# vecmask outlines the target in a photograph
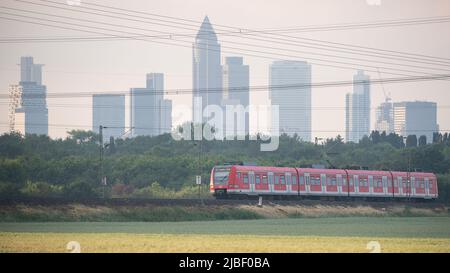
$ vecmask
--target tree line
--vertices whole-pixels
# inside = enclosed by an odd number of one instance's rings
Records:
[[[209,183],[210,170],[215,165],[231,162],[251,162],[261,165],[303,167],[319,164],[332,168],[365,168],[379,170],[418,171],[434,172],[438,175],[441,196],[450,200],[450,138],[448,134],[435,133],[429,145],[423,137],[407,136],[405,143],[402,136],[374,131],[357,143],[344,143],[342,136],[327,139],[320,143],[304,142],[297,136],[281,135],[278,150],[271,152],[260,152],[261,140],[231,141],[227,140],[201,141],[175,141],[170,134],[151,137],[145,136],[122,139],[112,139],[104,149],[103,160],[100,160],[99,136],[92,131],[71,130],[65,139],[52,139],[46,136],[36,135],[4,134],[0,136],[0,197],[7,198],[26,196],[82,198],[111,197],[185,197],[196,196],[195,176],[200,174],[205,185]],[[208,193],[206,185],[201,192],[206,196]],[[101,179],[102,174],[107,181]]]

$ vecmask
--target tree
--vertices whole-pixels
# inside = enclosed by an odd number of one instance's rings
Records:
[[[406,139],[406,147],[417,147],[417,136],[415,135],[408,135]]]
[[[68,132],[67,132],[69,136],[67,137],[70,139],[75,140],[77,144],[80,144],[90,142],[97,142],[99,139],[99,135],[96,133],[92,131],[76,130],[72,130]]]
[[[423,135],[419,137],[418,144],[420,146],[425,146],[427,143],[427,139],[425,135]]]

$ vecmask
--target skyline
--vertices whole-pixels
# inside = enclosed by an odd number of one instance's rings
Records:
[[[44,81],[50,94],[82,91],[99,92],[114,90],[128,90],[130,86],[142,86],[142,79],[145,74],[155,71],[164,72],[166,79],[167,90],[190,87],[189,78],[192,72],[189,68],[189,58],[193,55],[188,50],[165,46],[161,48],[152,44],[135,41],[114,43],[102,42],[98,43],[105,47],[102,54],[96,48],[97,44],[84,43],[32,44],[2,44],[2,60],[9,59],[8,66],[14,65],[21,55],[5,54],[5,48],[13,48],[13,51],[31,51],[37,62],[47,64],[43,67]],[[371,121],[375,120],[375,109],[384,99],[383,88],[391,92],[392,101],[406,101],[423,100],[438,102],[438,123],[443,131],[450,128],[450,113],[445,94],[448,89],[448,81],[389,84],[373,84],[372,88]],[[312,86],[312,137],[332,137],[338,134],[343,136],[345,132],[345,94],[351,90],[351,86],[319,88]],[[414,52],[426,55],[436,55],[445,58],[450,58],[448,50],[430,50],[429,46],[447,48],[450,40],[445,35],[439,40],[443,43],[430,44],[422,43],[413,43],[407,48],[401,47],[416,39],[405,34],[419,31],[424,36],[431,35],[430,29],[439,29],[446,26],[445,24],[396,27],[384,29],[384,36],[402,33],[402,39],[388,39],[392,44],[378,47],[380,48]],[[86,99],[48,98],[49,124],[83,125],[86,129],[91,128],[90,120],[91,116]],[[245,62],[250,68],[250,86],[267,86],[269,65],[274,60],[264,60],[243,55],[223,53],[220,61],[225,64],[225,57],[242,56]],[[349,81],[356,70],[346,70],[327,68],[315,65],[313,60],[312,84],[337,81]],[[351,34],[357,33],[370,42],[364,45],[371,45],[374,41],[370,39],[378,29],[363,30],[339,30],[341,31],[306,34],[315,38],[323,35],[328,40],[334,36],[344,34],[334,42],[343,41],[349,43]],[[13,71],[5,70],[0,79],[2,94],[9,84],[15,83],[17,78]],[[254,104],[268,104],[267,91],[260,93],[250,91],[250,102]],[[423,11],[435,15],[444,7],[448,6],[448,1],[440,1],[439,5],[428,5]],[[46,33],[47,29],[16,23],[17,30],[30,34],[29,29],[38,29],[35,35]],[[130,57],[127,61],[117,55],[128,47],[136,48],[141,57],[138,62],[134,53],[129,51]],[[57,50],[53,54],[42,58],[42,50],[47,46],[51,48],[67,48],[70,54],[63,54]],[[384,3],[378,7],[358,6],[356,8],[370,14],[375,7],[377,15],[391,3]],[[189,99],[190,95],[168,95],[168,99],[173,99],[174,107]],[[207,12],[212,23],[231,25],[221,16],[214,16]],[[49,130],[51,137],[63,137],[65,129],[52,127]],[[76,119],[61,114],[67,104],[72,112],[80,113]],[[160,62],[169,51],[178,62],[166,64]],[[55,64],[55,56],[60,57],[59,64],[71,64],[61,71]],[[97,61],[104,60],[105,68],[91,61],[87,61],[87,56]],[[411,13],[426,2],[414,1]],[[77,55],[85,66],[73,65],[73,60]],[[222,37],[218,30],[218,41],[222,46],[229,37]],[[380,79],[379,73],[367,72],[372,79]],[[247,26],[252,29],[265,29],[260,20],[256,20],[260,27]],[[7,123],[7,114],[1,112],[1,123]],[[289,26],[289,20],[281,20],[278,24],[285,27]],[[72,83],[64,91],[60,81]],[[100,68],[101,73],[91,74],[91,68]],[[381,68],[381,78],[396,77],[387,75]],[[168,8],[163,4],[157,4],[154,9]],[[195,19],[195,15],[190,17],[161,12],[161,14],[167,14]],[[306,8],[314,9],[314,4],[306,3]],[[400,13],[388,19],[401,18]],[[141,1],[134,1],[134,6],[139,6]],[[330,4],[333,11],[340,8]],[[174,120],[174,125],[180,124],[181,120]],[[140,69],[127,69],[131,65]],[[177,70],[182,70],[184,74],[176,74]],[[0,132],[5,132],[8,128],[2,127]],[[363,44],[356,41],[350,41],[354,44]],[[367,17],[364,21],[377,18]],[[141,46],[146,48],[143,55]],[[409,17],[419,17],[410,13]],[[369,126],[374,129],[374,121]],[[110,6],[122,6],[118,3]],[[62,55],[68,59],[65,63]],[[263,15],[268,12],[262,9]],[[416,44],[419,49],[413,50]],[[168,6],[174,4],[170,0]],[[420,17],[426,17],[423,12]],[[326,95],[332,91],[332,96]],[[187,39],[193,41],[192,37]],[[91,53],[86,55],[86,51]]]

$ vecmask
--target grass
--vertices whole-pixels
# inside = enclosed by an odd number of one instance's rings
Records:
[[[173,221],[189,221],[212,220],[245,219],[259,219],[263,217],[254,212],[234,207],[211,208],[204,206],[105,206],[90,206],[79,204],[70,204],[72,205],[50,206],[29,206],[25,205],[5,206],[0,207],[0,222],[69,222],[78,221],[82,222],[91,221],[114,222],[122,222],[139,221],[150,222]]]
[[[0,252],[69,252],[66,248],[68,242],[73,241],[80,242],[80,252],[185,252],[189,253],[198,252],[369,252],[366,245],[371,241],[378,241],[382,252],[450,252],[450,238],[418,238],[354,237],[295,236],[228,235],[222,235],[140,234],[108,233],[0,233]]]
[[[203,206],[199,205],[183,206],[167,206],[147,205],[135,206],[89,205],[77,204],[37,206],[19,204],[17,205],[0,205],[0,222],[84,222],[88,221],[115,222],[130,222],[193,221],[228,220],[286,218],[299,218],[336,217],[375,216],[379,217],[394,216],[410,217],[417,216],[439,216],[446,217],[450,216],[447,207],[441,206],[430,208],[416,208],[405,205],[398,205],[386,207],[375,207],[368,205],[350,206],[323,204],[311,205],[283,205],[273,204],[260,207],[253,205],[243,205]]]
[[[250,220],[170,222],[72,222],[22,223],[0,223],[0,252],[67,252],[66,246],[69,241],[76,241],[80,243],[82,252],[368,252],[367,243],[371,241],[379,241],[382,252],[450,252],[450,217],[340,217],[338,218],[297,218]]]
[[[62,222],[0,223],[0,232],[71,233],[118,233],[141,234],[181,234],[204,235],[259,235],[318,236],[392,237],[405,238],[450,238],[450,217],[338,217],[336,218],[295,218],[248,220],[206,221],[171,222]]]

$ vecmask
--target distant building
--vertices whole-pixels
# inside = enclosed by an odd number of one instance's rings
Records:
[[[393,104],[394,132],[402,136],[415,135],[419,138],[420,136],[425,135],[427,139],[427,143],[431,143],[433,139],[433,132],[437,132],[439,130],[437,122],[437,105],[435,102],[415,101],[413,102],[401,102]]]
[[[246,109],[249,105],[249,66],[243,64],[243,57],[226,57],[226,63],[223,67],[223,87],[224,91],[222,103],[224,107],[227,105],[241,105]],[[233,135],[236,133],[239,135],[249,135],[249,114],[250,113],[246,112],[243,120],[238,121],[236,115],[234,122],[234,127],[233,131],[229,132],[227,130],[226,135]],[[244,131],[240,130],[237,126],[238,122],[244,122]],[[224,124],[226,127],[226,122]]]
[[[370,98],[370,79],[368,75],[365,75],[363,71],[359,70],[353,79],[353,92],[346,94],[346,141],[358,143],[364,136],[370,134],[370,105],[371,107]]]
[[[97,133],[99,133],[99,126],[110,127],[102,130],[103,138],[103,142],[109,142],[110,137],[119,138],[124,134],[125,130],[125,95],[107,94],[98,94],[92,96],[92,105],[93,109],[92,113],[93,120],[92,122],[93,126],[92,130]]]
[[[386,101],[378,106],[376,109],[376,117],[375,130],[381,132],[379,133],[385,132],[389,134],[394,132],[394,127],[393,110],[393,106],[392,102]]]
[[[194,122],[205,122],[208,120],[202,116],[203,110],[207,105],[216,105],[220,106],[223,98],[222,81],[221,50],[220,44],[218,42],[216,34],[207,16],[206,16],[203,21],[197,34],[193,46],[193,95],[192,99],[193,111],[192,117]],[[195,101],[199,98],[201,98],[202,107],[201,111],[194,111]]]
[[[275,61],[270,66],[269,82],[270,86],[269,91],[269,97],[271,104],[279,106],[279,127],[280,133],[285,133],[292,136],[296,134],[305,141],[311,141],[311,65],[306,62],[298,61]],[[287,88],[286,85],[293,86]]]
[[[27,56],[25,57],[21,57],[21,61],[20,65],[21,69],[21,78],[19,84],[21,88],[21,107],[15,110],[19,113],[23,113],[24,129],[25,134],[29,134],[48,135],[48,111],[46,101],[46,96],[47,90],[45,85],[42,85],[42,64],[34,64],[33,57]]]
[[[130,118],[130,122],[132,129],[132,136],[138,136],[144,135],[149,136],[155,136],[170,132],[172,128],[172,101],[164,99],[163,93],[164,91],[164,75],[161,73],[151,73],[147,74],[146,87],[144,88],[132,88],[130,91],[130,105],[131,109]]]

